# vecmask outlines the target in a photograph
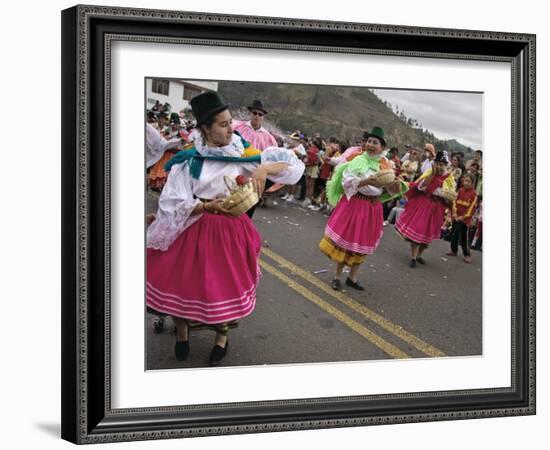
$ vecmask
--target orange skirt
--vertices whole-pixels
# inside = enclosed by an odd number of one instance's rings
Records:
[[[350,266],[357,264],[361,264],[366,260],[366,255],[353,252],[349,251],[338,246],[327,236],[325,234],[319,244],[320,250],[332,260],[338,263],[343,264]]]
[[[155,163],[150,169],[148,175],[148,184],[152,189],[161,190],[164,186],[166,182],[168,174],[164,169],[165,164],[175,155],[176,151],[171,150],[167,150],[163,155],[160,160]]]

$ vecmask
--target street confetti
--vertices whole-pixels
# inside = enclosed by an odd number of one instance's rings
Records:
[[[313,271],[314,274],[317,274],[329,272],[328,271],[327,269],[320,269],[322,270]]]
[[[443,258],[442,256],[441,260],[445,262],[449,261],[448,260],[447,258]]]

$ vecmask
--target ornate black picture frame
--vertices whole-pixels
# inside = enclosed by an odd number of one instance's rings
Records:
[[[535,414],[535,35],[525,34],[286,19],[88,6],[76,6],[62,12],[62,387],[62,437],[76,444],[245,433],[521,415]],[[512,174],[512,218],[512,295],[511,386],[504,388],[343,397],[128,409],[113,409],[111,405],[111,372],[110,335],[111,331],[110,212],[111,155],[110,138],[110,45],[117,40],[140,40],[144,42],[179,42],[247,47],[321,51],[508,62],[512,68]]]

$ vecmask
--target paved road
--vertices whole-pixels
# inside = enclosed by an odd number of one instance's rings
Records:
[[[230,347],[222,365],[229,366],[348,361],[361,360],[479,355],[482,349],[481,253],[473,252],[473,264],[465,264],[460,257],[447,257],[448,243],[438,240],[425,253],[426,265],[409,268],[408,244],[396,235],[391,225],[387,227],[377,253],[368,259],[360,269],[359,278],[367,290],[360,292],[349,288],[338,294],[329,287],[335,265],[319,251],[318,246],[328,217],[276,199],[276,205],[255,210],[254,220],[264,240],[261,262],[263,276],[258,292],[257,310],[229,334]],[[205,367],[215,334],[210,331],[198,331],[191,334],[189,360],[177,363],[173,355],[174,335],[171,320],[167,319],[165,333],[153,334],[151,324],[153,316],[147,315],[147,369]],[[154,210],[154,198],[148,197],[148,210]]]

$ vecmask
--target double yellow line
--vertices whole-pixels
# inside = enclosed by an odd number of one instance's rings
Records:
[[[263,248],[262,253],[283,268],[305,280],[330,296],[371,321],[426,355],[432,357],[444,357],[445,353],[420,339],[404,329],[400,326],[395,324],[356,301],[341,292],[335,291],[328,285],[306,271],[269,249]],[[301,295],[312,302],[381,349],[385,353],[394,358],[402,359],[410,356],[363,325],[354,320],[349,316],[277,269],[262,258],[260,264],[262,268],[272,274]]]

